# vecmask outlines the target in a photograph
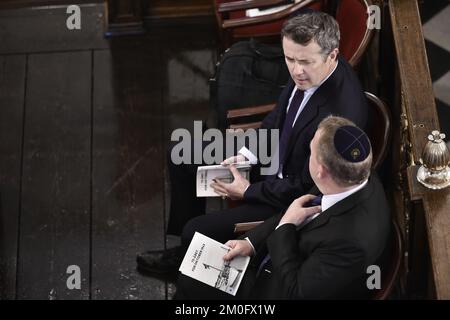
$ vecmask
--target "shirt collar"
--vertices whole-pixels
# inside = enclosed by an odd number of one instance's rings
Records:
[[[351,189],[344,192],[335,194],[323,195],[321,204],[322,208],[322,212],[328,209],[334,205],[338,202],[341,201],[349,196],[354,193],[355,193],[360,190],[367,184],[368,180],[365,180],[364,182],[357,186]]]
[[[304,95],[311,95],[333,74],[337,67],[339,62],[340,61],[336,60],[336,64],[332,71],[330,72],[328,76],[321,81],[317,86],[314,86],[304,91]],[[297,89],[296,85],[295,88],[295,89],[292,94],[295,94],[295,92]]]
[[[330,73],[326,78],[321,81],[317,87],[318,87],[323,84],[326,80],[328,80],[329,77],[333,74],[337,67],[339,62],[340,61],[336,60],[336,64],[332,71]]]

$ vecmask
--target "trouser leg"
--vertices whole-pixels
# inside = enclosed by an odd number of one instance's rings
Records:
[[[170,197],[170,206],[169,219],[167,233],[174,235],[180,235],[183,227],[191,219],[205,213],[205,198],[200,198],[196,197],[196,174],[198,165],[192,164],[185,164],[175,165],[169,159],[168,163],[170,182],[170,188],[171,192]]]
[[[181,243],[186,250],[193,236],[196,231],[201,233],[222,243],[224,243],[231,239],[235,239],[236,235],[234,233],[234,224],[237,223],[254,221],[265,220],[278,213],[279,213],[279,210],[267,205],[259,204],[245,204],[238,207],[211,213],[191,219],[182,230]]]
[[[205,214],[206,198],[196,196],[196,176],[198,165],[207,165],[204,163],[198,164],[194,164],[195,157],[194,152],[195,150],[193,144],[191,147],[191,155],[190,164],[174,164],[171,158],[172,150],[175,144],[169,147],[167,157],[170,182],[170,207],[168,228],[167,233],[174,235],[180,235],[185,224],[192,218]],[[202,142],[202,148],[201,150],[202,156],[205,149],[211,142],[205,141],[207,142]],[[226,150],[223,150],[221,155],[226,156]],[[217,163],[216,164],[220,163],[219,159],[216,159]]]

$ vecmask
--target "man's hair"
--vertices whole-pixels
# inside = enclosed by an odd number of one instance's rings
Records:
[[[285,37],[293,41],[298,44],[306,46],[313,40],[321,47],[321,54],[326,58],[334,49],[339,47],[340,35],[339,26],[336,20],[331,16],[323,12],[315,11],[303,13],[290,19],[284,23],[281,33],[282,39]]]
[[[335,183],[342,187],[347,187],[361,183],[369,177],[372,163],[372,148],[370,145],[370,151],[368,155],[363,161],[357,162],[351,162],[347,160],[336,150],[335,141],[335,134],[338,129],[344,126],[352,126],[357,127],[354,123],[347,119],[335,116],[330,116],[321,121],[317,129],[322,131],[317,142],[317,161],[326,167]]]

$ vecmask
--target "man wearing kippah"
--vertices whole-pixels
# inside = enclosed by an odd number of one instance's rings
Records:
[[[225,244],[232,248],[224,257],[224,260],[230,260],[237,256],[249,256],[253,257],[235,298],[268,299],[321,299],[368,298],[370,293],[366,284],[368,276],[367,267],[371,265],[382,266],[383,253],[387,245],[390,228],[390,212],[383,188],[375,174],[371,174],[372,152],[370,142],[366,134],[349,120],[340,117],[330,116],[321,122],[311,142],[311,152],[309,170],[316,187],[310,194],[302,196],[295,200],[284,213],[269,219],[244,235],[242,240],[230,240]],[[177,286],[177,299],[212,299],[216,298],[229,299],[231,296],[180,274]]]

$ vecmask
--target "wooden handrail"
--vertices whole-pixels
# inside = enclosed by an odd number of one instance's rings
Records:
[[[408,110],[407,114],[414,158],[417,163],[421,155],[421,153],[427,141],[426,137],[433,130],[439,130],[439,122],[435,103],[434,96],[428,63],[417,1],[405,0],[390,0],[390,9],[394,39],[397,55],[397,60],[399,67],[401,84],[403,93],[402,97]]]
[[[271,111],[272,111],[275,106],[275,104],[268,104],[266,105],[248,107],[236,109],[232,109],[227,112],[227,118],[230,119],[240,118],[242,117],[251,116],[269,113]]]
[[[439,130],[439,121],[436,109],[431,79],[429,70],[417,0],[389,0],[389,7],[401,85],[402,102],[406,111],[408,132],[410,140],[411,156],[413,161],[407,169],[407,176],[411,201],[422,202],[425,226],[431,262],[432,273],[436,298],[441,299],[450,299],[450,188],[438,191],[427,189],[417,182],[416,176],[417,168],[414,164],[419,161],[423,149],[427,141],[427,135],[433,130]]]
[[[239,233],[244,233],[252,229],[258,225],[264,222],[265,221],[256,221],[252,222],[236,223],[235,226],[234,233],[241,234]]]

